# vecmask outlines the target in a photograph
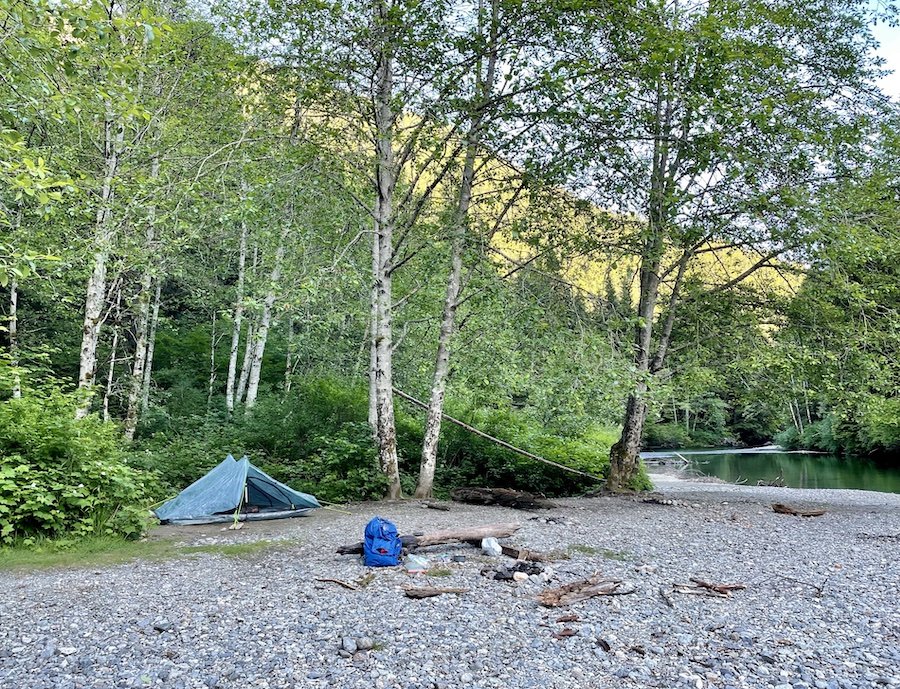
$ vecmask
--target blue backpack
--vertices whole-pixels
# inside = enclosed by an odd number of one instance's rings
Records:
[[[380,517],[374,517],[365,528],[363,546],[365,566],[376,567],[395,566],[399,564],[399,560],[402,548],[402,543],[395,525],[391,522]]]

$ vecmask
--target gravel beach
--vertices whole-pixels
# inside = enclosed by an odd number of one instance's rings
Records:
[[[114,567],[0,573],[0,688],[15,689],[158,687],[191,689],[253,687],[279,689],[339,687],[421,689],[461,687],[753,687],[834,689],[900,687],[900,495],[844,490],[797,490],[694,482],[661,475],[652,477],[664,504],[645,503],[641,496],[560,500],[561,508],[536,513],[452,504],[450,512],[424,509],[419,502],[352,505],[349,515],[323,509],[304,519],[250,523],[238,531],[222,531],[222,525],[156,529],[151,538],[173,537],[193,545],[265,539],[284,542],[243,558],[207,552],[165,561],[138,561]],[[423,551],[438,576],[410,575],[403,568],[374,570],[372,583],[356,591],[319,578],[357,582],[369,572],[358,557],[336,555],[336,546],[360,540],[365,523],[376,514],[392,519],[403,533],[516,521],[523,526],[508,542],[538,551],[567,554],[524,582],[498,581],[480,571],[498,563],[471,546],[436,546]],[[599,597],[563,608],[546,609],[535,602],[536,593],[599,572],[637,588],[631,595]],[[743,583],[747,588],[720,599],[672,592],[672,583],[688,583],[691,576],[717,583]],[[459,586],[468,592],[420,600],[405,598],[402,586]],[[803,518],[773,513],[771,502],[828,509],[823,517]],[[571,613],[578,619],[556,622]]]

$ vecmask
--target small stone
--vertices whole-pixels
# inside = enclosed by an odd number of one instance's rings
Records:
[[[55,645],[51,643],[43,649],[40,655],[40,659],[47,659],[51,657],[55,654],[57,649]]]
[[[516,571],[512,575],[513,580],[517,582],[523,582],[528,580],[529,575],[523,572]]]
[[[341,649],[351,654],[355,653],[358,649],[357,643],[354,637],[346,636],[341,638]]]
[[[75,654],[77,651],[77,649],[73,647],[61,647],[58,652],[62,655],[67,656]]]
[[[173,629],[174,625],[171,621],[165,618],[157,619],[153,624],[153,629],[159,632],[164,632],[169,631]]]
[[[356,639],[356,645],[358,649],[363,651],[370,650],[374,647],[374,640],[370,637],[360,637]]]
[[[343,658],[350,658],[354,655],[342,648],[337,652]]]
[[[461,677],[461,681],[466,684],[470,683],[474,681],[474,676],[470,673],[464,673]]]
[[[321,670],[315,670],[310,672],[306,674],[307,679],[320,679],[324,677],[326,673]]]

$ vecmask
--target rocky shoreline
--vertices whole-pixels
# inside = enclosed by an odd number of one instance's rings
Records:
[[[21,689],[65,689],[131,687],[293,689],[299,687],[438,689],[454,687],[691,687],[864,689],[900,687],[900,598],[897,593],[900,522],[900,495],[844,490],[805,490],[694,482],[655,474],[656,503],[637,496],[562,500],[560,509],[529,513],[500,508],[452,504],[450,511],[424,510],[418,502],[352,505],[348,514],[320,510],[309,518],[249,524],[241,531],[222,531],[220,526],[158,529],[152,537],[176,537],[188,543],[230,543],[256,539],[281,540],[283,544],[243,558],[204,553],[162,562],[139,561],[119,566],[0,574],[5,595],[0,603],[0,686]],[[336,555],[336,546],[359,539],[366,521],[376,513],[393,520],[405,532],[513,521],[523,525],[510,543],[559,556],[542,574],[502,582],[486,574],[501,564],[467,545],[426,548],[432,575],[410,575],[403,568],[376,570],[369,584],[354,590],[322,579],[361,583],[369,572],[357,557]],[[636,589],[629,595],[600,597],[550,610],[536,603],[538,592],[601,572]],[[691,579],[747,585],[724,598],[679,594],[671,586]],[[404,585],[462,588],[466,592],[413,601],[403,595]],[[803,518],[773,513],[771,502],[828,509],[823,517]]]

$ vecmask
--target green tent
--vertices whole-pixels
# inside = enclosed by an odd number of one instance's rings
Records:
[[[200,524],[231,521],[236,517],[239,521],[283,518],[303,515],[321,506],[314,496],[299,492],[276,480],[251,464],[246,456],[239,461],[228,455],[225,460],[174,498],[168,501],[154,511],[161,523],[186,524]]]

